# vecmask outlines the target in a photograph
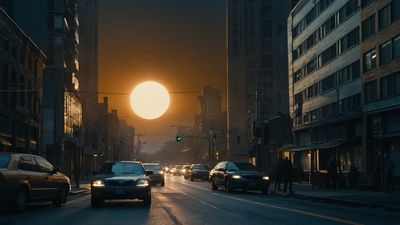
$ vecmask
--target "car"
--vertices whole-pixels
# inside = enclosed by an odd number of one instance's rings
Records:
[[[60,207],[66,203],[68,193],[71,189],[70,179],[59,171],[61,170],[54,167],[44,158],[36,155],[17,153],[0,153],[0,202],[13,207],[20,212],[25,211],[30,202],[39,202],[52,201],[55,206]]]
[[[176,165],[172,168],[171,173],[175,176],[180,176],[181,174],[181,170],[182,172],[183,166],[181,165]]]
[[[200,179],[204,181],[208,180],[209,172],[210,168],[205,164],[192,164],[189,170],[188,177],[191,181],[195,180],[196,179]]]
[[[184,179],[188,179],[189,177],[190,169],[191,165],[184,165],[182,171],[181,169],[181,173],[184,177]]]
[[[209,179],[211,186],[211,190],[216,190],[220,187],[223,187],[226,192],[230,192],[235,189],[242,189],[243,191],[250,190],[259,190],[264,194],[268,194],[268,190],[270,185],[270,177],[257,169],[253,164],[246,162],[224,161],[217,164],[211,171],[209,175]]]
[[[151,180],[149,176],[153,175],[153,171],[146,171],[141,162],[133,161],[113,161],[111,162],[106,162],[99,170],[94,172],[94,177],[91,183],[91,207],[97,207],[102,206],[105,200],[124,199],[137,199],[142,200],[145,206],[151,206],[151,186],[150,184]]]
[[[154,174],[150,176],[151,182],[154,185],[161,184],[161,186],[165,186],[164,172],[159,163],[143,163],[143,165],[146,171],[152,171],[153,173]]]

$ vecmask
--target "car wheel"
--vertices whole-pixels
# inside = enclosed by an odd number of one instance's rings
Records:
[[[218,188],[215,183],[213,179],[211,177],[210,181],[211,185],[211,189],[213,190],[217,190]]]
[[[190,181],[194,181],[194,177],[192,176],[190,176]]]
[[[17,193],[15,203],[15,208],[18,212],[22,212],[25,211],[28,205],[28,193],[26,189],[20,189]]]
[[[57,199],[54,200],[53,203],[56,207],[60,207],[64,205],[66,203],[68,192],[66,188],[65,187],[61,187],[63,188],[60,188]]]
[[[225,192],[232,192],[230,183],[228,179],[224,181],[226,182],[225,183],[224,188]]]
[[[91,206],[94,207],[99,207],[103,205],[104,204],[104,200],[99,198],[94,198],[92,195],[91,200]]]

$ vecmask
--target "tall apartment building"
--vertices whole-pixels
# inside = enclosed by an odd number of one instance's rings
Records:
[[[43,87],[43,72],[45,65],[46,56],[7,14],[1,7],[0,9],[0,32],[1,36],[0,47],[0,141],[0,152],[5,151],[9,151],[38,154],[40,150],[41,128],[42,124],[41,115],[42,111]]]
[[[71,165],[81,162],[82,128],[82,106],[80,97],[78,93],[79,89],[79,31],[78,0],[37,0],[33,1],[19,0],[2,0],[1,4],[6,5],[6,10],[18,25],[25,31],[28,36],[32,38],[45,53],[47,57],[43,86],[43,123],[42,154],[46,156],[57,166],[61,166],[67,175],[70,175],[72,170]]]
[[[362,150],[361,143],[362,119],[360,73],[360,13],[359,0],[300,0],[288,17],[288,47],[289,69],[289,108],[292,121],[292,131],[294,138],[294,145],[289,149],[295,163],[301,165],[306,171],[319,170],[326,170],[328,161],[335,154],[340,162],[342,171],[349,171],[351,164],[360,170]]]
[[[287,62],[287,17],[290,11],[292,1],[274,0],[227,0],[227,61],[228,65],[227,70],[227,104],[228,148],[227,155],[229,159],[244,160],[251,160],[261,168],[266,168],[272,153],[268,151],[268,145],[265,140],[265,128],[267,121],[280,113],[288,115]]]
[[[389,159],[396,165],[400,165],[400,0],[362,0],[361,18],[362,24],[361,41],[362,67],[362,89],[363,109],[364,115],[363,122],[364,126],[363,139],[363,145],[365,149],[363,168],[370,176],[370,183],[374,183],[376,187],[383,187],[383,170]],[[400,172],[400,168],[394,165],[394,175],[399,182]]]

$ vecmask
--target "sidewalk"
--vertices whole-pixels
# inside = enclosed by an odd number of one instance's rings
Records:
[[[302,183],[294,183],[293,188],[294,194],[290,195],[287,195],[281,192],[277,192],[276,194],[305,200],[309,200],[325,202],[338,204],[352,206],[363,207],[382,208],[384,209],[400,211],[400,193],[391,193],[374,191],[370,191],[364,190],[357,188],[346,188],[334,190],[330,190],[317,188],[312,189],[310,184]]]
[[[71,184],[71,188],[70,193],[72,195],[80,194],[89,193],[91,188],[90,186],[90,182],[88,181],[81,181],[80,183],[80,187],[78,188],[75,187],[75,183],[74,182]]]

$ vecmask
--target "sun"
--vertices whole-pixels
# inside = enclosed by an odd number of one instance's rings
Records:
[[[167,90],[164,86],[159,83],[152,81],[148,81],[141,83],[135,87],[131,93],[130,98],[130,103],[131,107],[135,114],[144,119],[150,120],[159,118],[166,112],[169,106],[170,102],[170,98],[169,94]]]

